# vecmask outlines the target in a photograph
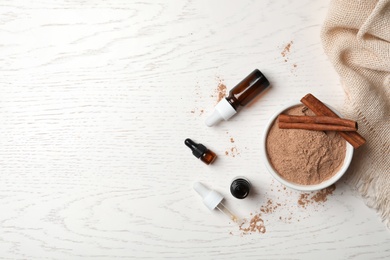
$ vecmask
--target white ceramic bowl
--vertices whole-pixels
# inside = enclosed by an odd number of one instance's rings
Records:
[[[291,182],[285,179],[278,174],[273,167],[270,162],[268,157],[267,152],[266,142],[268,133],[274,122],[278,116],[280,114],[286,110],[299,105],[303,105],[300,103],[294,103],[286,106],[278,110],[269,120],[265,128],[262,139],[262,156],[265,163],[266,167],[271,175],[278,181],[285,186],[296,190],[303,191],[314,191],[326,188],[333,184],[341,178],[348,168],[351,162],[353,155],[354,149],[352,145],[347,142],[346,145],[346,155],[342,166],[330,179],[326,180],[321,183],[313,185],[302,185]],[[341,117],[340,113],[331,107],[327,105],[331,110]]]

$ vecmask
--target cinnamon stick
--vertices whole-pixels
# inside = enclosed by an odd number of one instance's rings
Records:
[[[303,129],[307,130],[324,131],[356,131],[356,128],[352,127],[345,126],[339,125],[326,124],[306,123],[295,123],[283,122],[279,121],[278,124],[279,128],[284,129]]]
[[[314,112],[317,116],[327,116],[340,118],[335,113],[319,100],[311,94],[308,94],[302,98],[301,101],[304,105]],[[356,132],[340,132],[338,133],[356,149],[365,143],[366,141],[361,135]]]
[[[299,116],[280,114],[278,118],[279,122],[292,123],[298,123],[323,124],[332,125],[345,126],[355,130],[344,130],[346,131],[356,131],[357,129],[357,122],[352,120],[326,116]]]

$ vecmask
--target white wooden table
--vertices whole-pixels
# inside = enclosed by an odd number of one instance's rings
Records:
[[[373,210],[369,209],[343,178],[325,203],[313,203],[304,208],[297,203],[301,193],[284,189],[267,173],[261,157],[260,138],[268,118],[280,107],[310,92],[328,104],[341,109],[344,95],[336,74],[323,51],[319,35],[329,1],[151,1],[103,0],[83,1],[2,1],[0,8],[0,259],[385,259],[390,257],[390,233]],[[255,68],[259,68],[270,80],[272,87],[266,94],[229,121],[208,129],[203,122],[216,103],[217,85],[222,82],[230,89]],[[223,194],[227,205],[241,217],[248,218],[259,212],[269,199],[279,205],[274,212],[262,215],[266,229],[265,233],[245,234],[220,213],[208,211],[192,188],[194,181],[200,181]],[[206,166],[197,160],[183,142],[187,136],[206,145],[220,156],[214,165]],[[238,201],[229,194],[230,180],[239,174],[250,179],[254,186],[251,197]],[[292,41],[291,49],[282,56],[283,48]]]

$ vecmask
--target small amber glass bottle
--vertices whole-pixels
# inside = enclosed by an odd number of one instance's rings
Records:
[[[207,126],[212,126],[216,124],[222,120],[227,120],[237,113],[240,108],[247,105],[249,103],[258,95],[262,92],[269,87],[270,84],[266,77],[257,69],[256,69],[245,78],[232,89],[230,91],[228,96],[220,101],[215,108],[214,112],[207,118],[206,123]]]
[[[212,163],[213,163],[216,158],[217,157],[215,153],[208,149],[202,144],[198,144],[191,140],[192,139],[187,138],[185,141],[185,145],[189,147],[192,151],[193,155],[198,158],[203,162],[208,165]]]

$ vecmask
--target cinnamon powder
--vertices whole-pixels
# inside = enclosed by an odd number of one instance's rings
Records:
[[[282,178],[295,183],[303,185],[309,185],[318,184],[332,177],[338,170],[341,166],[344,160],[346,152],[346,141],[339,136],[335,131],[314,131],[298,129],[279,129],[277,120],[276,119],[268,134],[266,143],[267,149],[267,154],[273,167],[279,174]],[[313,116],[314,112],[303,106],[296,106],[282,113],[292,115],[308,115]]]
[[[268,218],[272,215],[279,214],[278,220],[287,223],[293,223],[300,222],[300,220],[310,217],[309,212],[313,210],[318,211],[318,206],[322,205],[327,201],[329,196],[332,195],[336,188],[334,184],[324,189],[314,192],[296,194],[299,195],[297,203],[299,207],[306,209],[311,206],[311,210],[307,211],[306,215],[302,215],[292,203],[291,197],[294,197],[294,192],[285,188],[287,187],[279,185],[276,188],[278,192],[281,192],[285,194],[284,198],[275,197],[267,199],[260,207],[259,211],[250,214],[249,218],[243,218],[241,223],[239,225],[240,236],[257,233],[266,233],[267,229],[266,227],[269,222]],[[275,184],[272,180],[271,187]],[[234,235],[231,231],[230,235]]]
[[[326,201],[327,201],[329,195],[333,194],[333,192],[336,188],[335,184],[332,185],[324,189],[318,191],[313,194],[307,193],[301,193],[299,198],[298,201],[298,205],[301,207],[306,208],[309,204],[316,203],[323,203]]]
[[[216,90],[217,99],[217,103],[223,99],[225,96],[226,98],[227,88],[222,82],[219,82],[219,83]]]
[[[284,48],[282,52],[281,53],[282,56],[285,57],[286,57],[286,56],[290,51],[291,46],[293,43],[293,41],[290,41]]]
[[[282,52],[281,53],[282,57],[284,57],[284,61],[287,62],[288,60],[288,59],[287,55],[289,54],[291,46],[292,46],[293,42],[294,41],[290,41],[284,48]]]
[[[264,233],[266,232],[266,228],[264,224],[264,220],[262,219],[260,214],[255,214],[250,220],[247,226],[245,227],[242,226],[246,224],[244,223],[239,226],[239,230],[243,232],[242,234],[254,233],[258,232],[259,233]]]

